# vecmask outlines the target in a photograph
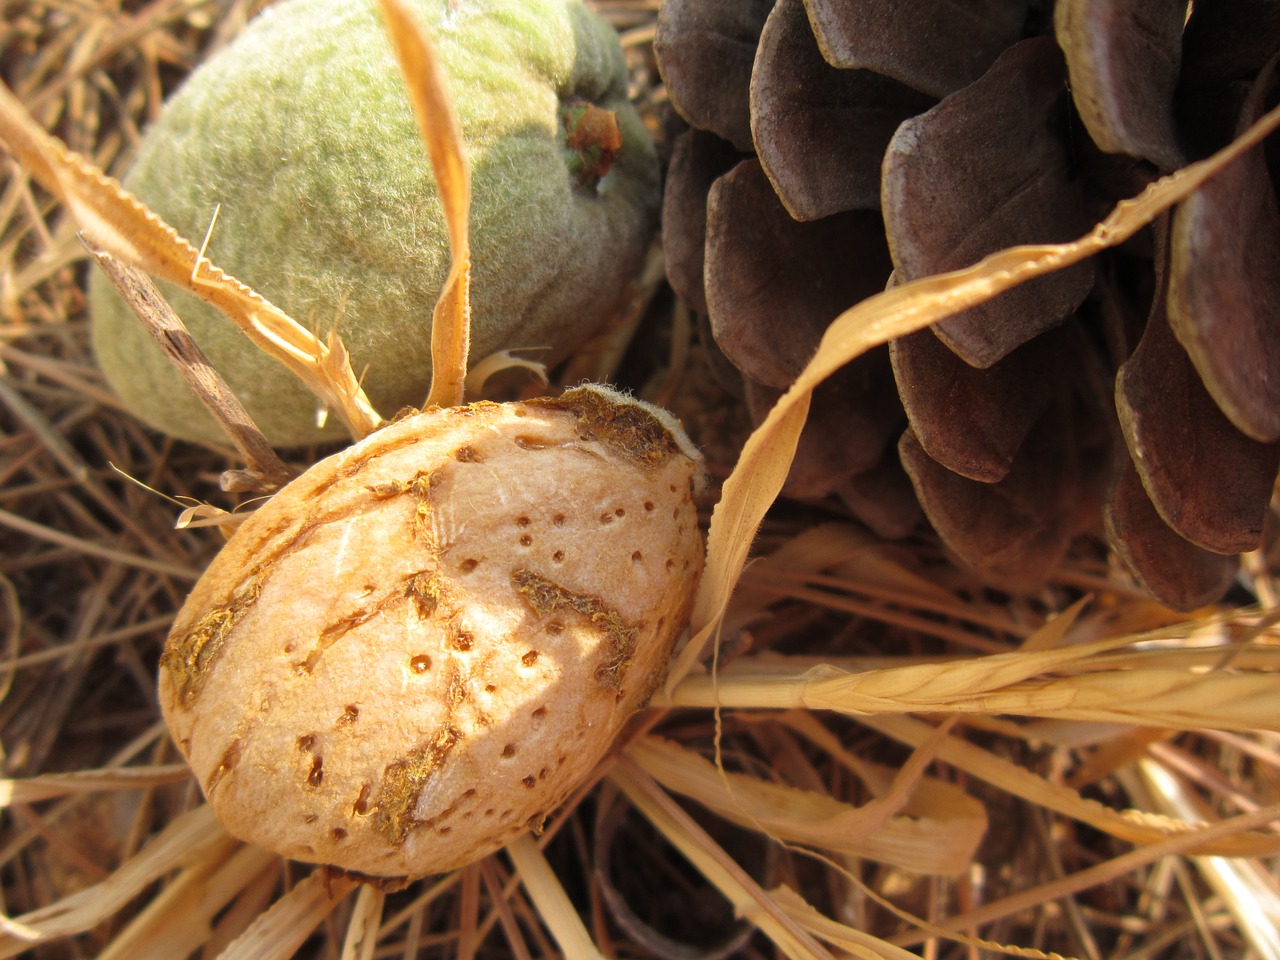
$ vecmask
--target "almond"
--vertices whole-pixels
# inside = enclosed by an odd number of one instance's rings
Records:
[[[162,658],[159,690],[166,721],[219,818],[233,835],[293,858],[375,876],[418,877],[471,863],[543,821],[590,772],[626,721],[662,680],[673,645],[687,620],[703,557],[693,493],[702,473],[700,458],[673,417],[604,388],[583,387],[555,399],[440,409],[409,415],[311,468],[246,521],[208,568],[177,617]]]

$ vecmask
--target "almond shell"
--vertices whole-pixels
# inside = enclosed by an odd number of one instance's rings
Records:
[[[162,658],[159,689],[166,721],[220,820],[233,835],[288,856],[373,876],[422,876],[470,863],[541,823],[593,769],[625,722],[662,680],[672,648],[687,619],[704,552],[693,498],[701,463],[672,418],[609,391],[582,387],[557,400],[473,405],[410,415],[312,467],[245,522],[215,559],[178,615]]]

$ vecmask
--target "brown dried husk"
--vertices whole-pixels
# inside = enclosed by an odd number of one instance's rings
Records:
[[[1174,854],[1218,857],[1229,878],[1248,878],[1280,851],[1266,825],[1280,816],[1274,795],[1277,674],[1273,587],[1265,556],[1251,565],[1265,610],[1206,610],[1188,623],[1134,595],[1087,558],[1067,559],[1051,579],[1062,589],[1037,601],[1003,602],[935,558],[932,544],[883,545],[851,525],[769,517],[817,383],[860,352],[1114,242],[1197,185],[1212,167],[1198,166],[1160,183],[1076,243],[1001,252],[969,270],[900,287],[845,314],[745,448],[716,509],[693,638],[672,672],[667,703],[690,703],[599,771],[680,854],[649,848],[644,857],[692,865],[697,885],[718,891],[787,957],[904,957],[925,938],[1025,937],[1024,945],[1086,953],[1089,931],[1071,920],[1073,908],[1147,925],[1152,937],[1178,932],[1174,921],[1123,898],[1130,884],[1157,893],[1173,874],[1191,890],[1206,860],[1169,861]],[[23,911],[0,928],[0,956],[78,936],[76,952],[129,958],[170,957],[197,950],[232,958],[286,957],[303,947],[315,955],[521,955],[555,950],[541,933],[516,921],[538,915],[568,957],[615,951],[618,934],[564,894],[574,860],[548,841],[584,826],[571,812],[599,786],[586,784],[540,841],[523,841],[502,857],[388,897],[345,876],[299,875],[274,857],[228,839],[203,806],[164,786],[181,768],[138,766],[136,748],[99,754],[77,776],[31,772],[3,783],[5,803],[29,829],[9,829],[10,903]],[[99,399],[90,373],[37,353],[40,302],[73,295],[74,285],[16,244],[2,250],[7,311],[23,323],[2,346],[4,399],[19,436],[50,464],[47,497],[100,490],[39,408],[33,377]],[[196,558],[147,546],[157,538],[122,526],[133,539],[106,545],[91,522],[65,531],[6,510],[0,520],[19,542],[6,556],[0,584],[30,583],[19,560],[50,540],[96,573],[81,602],[101,601],[123,570],[146,575],[161,592],[188,583]],[[137,656],[108,630],[46,638],[32,626],[52,600],[4,587],[11,665],[5,744],[15,766],[30,735],[21,725],[43,662],[71,666],[98,642],[131,663]],[[1058,869],[1044,878],[1017,858],[1011,883],[988,874],[989,890],[968,880],[936,886],[903,871],[907,863],[945,868],[985,836],[976,805],[1042,822]],[[31,874],[72,855],[56,839],[73,802],[92,797],[131,797],[139,810],[137,834],[72,889]],[[1188,893],[1185,935],[1216,938],[1215,949],[1230,955],[1269,921],[1267,888],[1238,882],[1227,894]],[[795,856],[785,874],[752,876],[689,815],[701,806],[716,809],[754,831],[811,848],[816,867]],[[63,265],[78,257],[68,225],[20,173],[5,183],[5,225],[59,250]],[[883,831],[908,845],[879,866],[847,859]],[[947,912],[903,923],[877,904],[887,895],[899,911],[924,910],[946,889]],[[834,613],[870,638],[881,632],[897,642],[871,653],[835,626]],[[64,169],[64,191],[92,187],[72,208],[83,213],[99,187]],[[715,636],[738,655],[721,670],[703,664]],[[153,712],[130,728],[144,747],[156,742]],[[928,803],[938,791],[964,791],[949,811]],[[4,473],[8,496],[23,502],[19,468]],[[1207,810],[1190,801],[1196,778],[1216,803]],[[1134,759],[1177,773],[1173,781],[1144,775]],[[30,104],[51,96],[38,77],[21,98]],[[833,848],[820,835],[833,821],[845,826]],[[1084,589],[1097,597],[1068,608],[1063,598]],[[769,651],[771,634],[792,641],[786,653]],[[1173,737],[1169,728],[1235,731]],[[1055,759],[1067,769],[1021,762],[1034,755]],[[932,850],[935,831],[951,832],[952,845]],[[1033,942],[1037,916],[1055,933]],[[1213,919],[1194,934],[1197,910]]]

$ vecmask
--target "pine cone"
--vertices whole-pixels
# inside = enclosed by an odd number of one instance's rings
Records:
[[[1195,5],[1118,0],[987,0],[961,5],[935,0],[905,6],[891,0],[665,1],[655,45],[671,102],[690,126],[673,153],[663,218],[671,280],[740,376],[747,404],[758,420],[812,354],[824,329],[840,312],[887,285],[966,266],[1010,244],[1070,241],[1148,182],[1224,145],[1279,96],[1280,9],[1265,0]],[[805,498],[838,494],[858,517],[884,536],[903,535],[915,526],[918,505],[949,550],[1000,587],[1021,592],[1042,584],[1078,536],[1100,534],[1148,592],[1184,610],[1219,598],[1234,580],[1238,554],[1258,546],[1280,460],[1280,291],[1274,288],[1280,245],[1278,176],[1256,149],[1124,247],[1028,283],[858,360],[818,392],[785,493]]]

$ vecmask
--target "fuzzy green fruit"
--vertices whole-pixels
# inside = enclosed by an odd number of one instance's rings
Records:
[[[235,42],[194,72],[148,133],[124,185],[197,244],[221,206],[206,257],[321,334],[337,326],[372,402],[386,414],[423,401],[430,378],[430,320],[450,263],[445,223],[435,184],[387,39],[370,0],[281,0],[256,19]],[[659,188],[656,153],[626,94],[626,77],[618,39],[610,27],[574,0],[415,0],[413,7],[432,34],[459,117],[472,179],[472,360],[506,348],[546,348],[533,358],[554,364],[600,326],[639,267],[654,227]],[[94,345],[105,374],[128,408],[145,421],[178,437],[215,442],[223,437],[117,294],[97,275],[90,284]],[[337,424],[316,428],[315,400],[289,373],[254,347],[232,323],[189,294],[167,286],[165,294],[273,444],[290,447],[340,435]],[[566,149],[563,116],[585,102],[615,112],[622,143],[613,167],[601,178]]]

